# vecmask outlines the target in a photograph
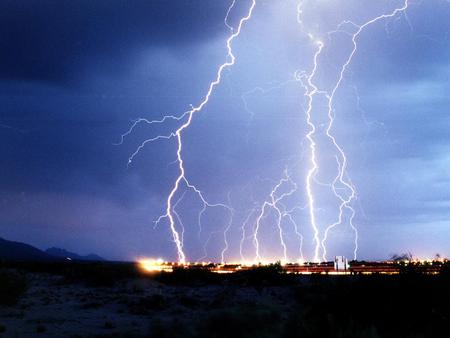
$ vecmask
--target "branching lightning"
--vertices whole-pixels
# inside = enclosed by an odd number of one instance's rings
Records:
[[[344,78],[345,73],[357,51],[357,41],[361,33],[369,26],[381,20],[393,17],[400,13],[404,12],[408,7],[408,0],[405,0],[402,7],[394,9],[391,13],[378,16],[358,26],[352,22],[345,21],[341,24],[350,23],[357,28],[356,32],[352,35],[351,39],[353,47],[348,57],[342,66],[336,83],[329,96],[327,96],[328,102],[328,125],[326,131],[326,135],[331,139],[333,144],[338,151],[340,158],[337,158],[338,166],[338,173],[332,185],[335,196],[339,198],[340,202],[338,220],[326,228],[323,240],[322,239],[323,260],[326,260],[326,248],[325,244],[329,230],[342,223],[344,209],[350,211],[349,223],[354,232],[354,248],[353,257],[356,261],[358,248],[358,232],[353,222],[355,215],[355,211],[351,205],[352,201],[356,198],[356,191],[350,179],[346,178],[347,158],[343,149],[338,143],[332,132],[334,121],[334,110],[333,106],[336,94]],[[339,193],[336,187],[337,182],[346,187],[351,193],[346,197]]]
[[[393,10],[389,13],[380,15],[361,24],[357,24],[351,21],[342,21],[335,31],[327,32],[328,36],[340,32],[350,36],[352,47],[342,65],[337,65],[338,73],[337,79],[330,84],[328,90],[321,89],[317,78],[322,65],[323,52],[327,47],[325,42],[307,29],[304,20],[303,0],[297,3],[297,22],[301,28],[302,34],[306,34],[314,49],[310,63],[310,70],[297,70],[294,74],[293,78],[267,89],[257,87],[242,94],[244,109],[253,119],[255,112],[249,107],[246,97],[255,92],[265,93],[288,84],[299,84],[303,92],[299,96],[305,100],[304,117],[308,129],[304,139],[308,147],[307,171],[304,178],[306,205],[288,208],[284,201],[301,190],[290,167],[286,168],[281,179],[275,182],[270,191],[259,205],[255,202],[248,210],[240,226],[239,255],[241,260],[245,262],[244,247],[246,240],[251,240],[255,251],[253,262],[260,262],[264,260],[259,236],[265,217],[274,214],[277,235],[282,251],[281,262],[289,262],[285,223],[292,225],[299,242],[298,260],[304,262],[303,248],[304,236],[300,230],[301,226],[294,215],[296,211],[307,210],[308,221],[312,229],[313,251],[312,262],[327,261],[327,241],[332,230],[347,221],[354,234],[354,243],[353,258],[356,259],[358,248],[358,232],[354,223],[355,211],[352,205],[357,196],[355,188],[348,174],[348,160],[343,148],[338,142],[334,133],[336,96],[344,80],[345,75],[358,49],[358,41],[366,28],[384,19],[392,18],[407,10],[409,0],[405,0],[402,6]],[[209,84],[207,92],[199,104],[178,115],[166,115],[159,119],[152,120],[143,117],[133,121],[130,127],[121,137],[119,145],[141,124],[150,126],[161,125],[171,122],[179,125],[171,131],[153,136],[144,140],[128,158],[128,166],[147,144],[162,140],[176,139],[176,162],[178,173],[170,189],[165,205],[165,212],[155,220],[155,227],[163,221],[167,221],[177,253],[179,263],[184,264],[187,257],[183,248],[185,227],[176,208],[183,199],[187,191],[194,193],[201,205],[197,220],[197,236],[199,240],[205,231],[202,224],[202,219],[210,208],[219,208],[225,211],[229,217],[220,231],[210,231],[203,247],[204,256],[199,259],[207,258],[207,247],[214,235],[222,234],[224,245],[220,255],[223,264],[230,246],[228,235],[233,226],[235,213],[229,193],[227,202],[210,202],[202,191],[188,179],[184,163],[183,140],[184,132],[191,126],[195,115],[203,110],[214,93],[215,88],[221,84],[224,71],[235,64],[236,58],[233,52],[233,42],[241,33],[243,27],[252,17],[256,4],[256,0],[251,0],[246,13],[235,26],[228,21],[237,1],[232,0],[224,19],[224,25],[229,29],[229,35],[226,41],[227,52],[225,62],[218,67],[215,77]],[[336,166],[336,175],[329,179],[332,182],[319,182],[318,174],[326,165],[320,161],[318,134],[323,132],[330,142],[335,160],[332,167]],[[323,186],[333,195],[338,206],[334,222],[328,225],[322,225],[318,216],[320,201],[316,196],[318,187]],[[327,121],[323,126],[318,124],[315,119],[318,109],[316,102],[318,98],[325,99]],[[351,34],[343,29],[345,25],[353,28]]]
[[[253,235],[249,236],[246,235],[246,228],[251,218],[256,213],[258,209],[255,207],[250,210],[249,211],[240,228],[241,236],[239,246],[239,252],[241,261],[245,263],[246,259],[243,253],[243,249],[244,245],[246,239],[253,238]]]
[[[235,29],[228,24],[228,17],[236,1],[233,1],[228,10],[225,20],[226,26],[230,29],[231,34],[226,41],[227,51],[226,61],[220,65],[216,74],[216,78],[210,84],[207,92],[204,98],[199,105],[191,107],[191,109],[178,116],[168,115],[159,120],[154,120],[140,119],[135,122],[126,133],[122,135],[122,143],[125,136],[130,134],[139,123],[156,124],[164,123],[168,119],[180,121],[185,120],[175,131],[165,135],[158,135],[143,142],[130,157],[128,162],[130,165],[134,157],[149,143],[162,139],[166,139],[176,138],[177,146],[177,161],[179,173],[169,194],[167,199],[166,212],[157,219],[155,223],[156,225],[164,219],[168,220],[173,239],[176,246],[178,256],[178,260],[181,264],[186,262],[186,256],[183,250],[183,242],[176,228],[173,211],[173,200],[179,189],[183,181],[186,187],[195,191],[200,198],[204,206],[223,206],[229,210],[232,209],[222,204],[212,204],[208,203],[199,189],[189,182],[186,176],[182,153],[183,141],[182,135],[184,130],[190,126],[196,113],[200,112],[208,102],[216,86],[220,84],[224,70],[234,65],[236,59],[233,53],[232,44],[233,40],[240,35],[242,27],[251,17],[257,0],[252,0],[251,4],[247,13],[240,21],[236,29]]]
[[[318,46],[314,55],[313,69],[309,76],[306,77],[306,81],[302,81],[308,100],[306,113],[307,117],[307,123],[310,128],[307,138],[311,149],[310,160],[311,165],[306,178],[306,187],[309,204],[310,217],[310,221],[314,231],[315,248],[314,255],[314,261],[320,261],[320,248],[322,248],[322,259],[326,262],[326,242],[330,230],[342,223],[345,209],[350,213],[349,220],[349,224],[354,232],[354,245],[353,258],[356,259],[358,247],[358,232],[354,223],[355,211],[351,205],[352,201],[356,198],[356,191],[352,183],[347,174],[347,158],[343,149],[339,144],[332,132],[334,121],[334,105],[335,96],[344,78],[345,73],[357,51],[357,40],[365,28],[383,19],[391,18],[404,11],[408,8],[408,0],[405,1],[402,7],[394,9],[391,13],[378,16],[360,25],[358,25],[350,21],[345,21],[340,24],[338,29],[345,24],[350,24],[357,28],[355,33],[351,34],[351,39],[353,47],[349,55],[343,64],[340,70],[338,79],[330,93],[325,92],[318,89],[313,80],[318,68],[318,59],[325,45],[323,42],[317,39],[310,33],[308,33],[309,38]],[[316,145],[314,138],[317,127],[312,121],[313,105],[315,94],[324,94],[328,103],[328,123],[325,131],[326,135],[332,142],[339,155],[336,158],[338,168],[336,177],[331,184],[331,188],[333,193],[340,203],[337,221],[326,227],[322,240],[320,240],[320,235],[315,216],[314,201],[314,196],[312,188],[312,183],[315,179],[319,166],[317,162]],[[303,13],[302,5],[304,3],[300,2],[297,8],[297,22],[304,28],[302,17]],[[348,196],[343,195],[338,187],[338,183],[345,188],[349,192]]]
[[[317,129],[315,125],[312,121],[313,99],[316,94],[320,93],[317,87],[313,84],[313,79],[316,73],[318,65],[318,58],[324,46],[324,44],[320,41],[315,41],[317,49],[314,55],[313,63],[314,65],[311,72],[306,79],[306,84],[302,82],[305,90],[305,95],[307,98],[307,106],[306,113],[309,130],[306,136],[309,143],[310,151],[310,163],[311,165],[307,173],[306,180],[306,190],[308,199],[310,222],[313,229],[315,246],[313,259],[315,262],[319,261],[320,237],[319,229],[316,222],[314,202],[314,196],[312,188],[312,182],[319,168],[317,161],[316,148],[316,144],[314,139],[314,135]],[[311,35],[310,38],[314,39]],[[299,79],[301,80],[304,75]]]
[[[255,261],[259,263],[262,259],[260,252],[260,245],[258,235],[262,220],[270,208],[276,213],[276,224],[281,245],[283,249],[283,257],[282,262],[288,262],[287,248],[285,243],[282,222],[283,217],[287,215],[286,211],[283,211],[281,201],[285,198],[293,194],[297,189],[297,185],[290,177],[287,170],[285,170],[284,175],[271,191],[269,195],[269,200],[264,202],[261,208],[258,216],[256,220],[256,224],[253,235],[253,239],[256,251],[255,256]],[[279,193],[279,190],[286,184],[290,184],[291,189],[283,193]]]

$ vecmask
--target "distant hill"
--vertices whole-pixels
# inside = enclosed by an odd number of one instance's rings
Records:
[[[58,261],[62,258],[53,256],[45,252],[25,243],[10,241],[0,238],[0,259],[6,260],[19,261]]]
[[[89,254],[84,256],[76,254],[77,253],[70,252],[64,249],[53,247],[48,249],[45,252],[50,255],[66,259],[69,258],[72,260],[76,260],[95,261],[104,261],[105,259],[95,254]]]
[[[7,240],[0,237],[0,260],[17,261],[31,261],[42,262],[61,261],[69,259],[73,260],[94,261],[105,261],[102,257],[94,254],[90,254],[85,256],[80,255],[58,248],[53,247],[43,251],[28,244]]]

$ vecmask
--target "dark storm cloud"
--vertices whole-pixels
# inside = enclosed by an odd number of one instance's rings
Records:
[[[189,45],[213,38],[217,34],[223,31],[223,16],[226,10],[227,3],[223,1],[172,1],[169,6],[165,0],[138,1],[118,0],[81,1],[61,0],[25,1],[8,0],[0,2],[0,79],[28,79],[40,81],[62,81],[70,77],[76,77],[80,67],[92,62],[97,63],[108,62],[119,68],[129,53],[136,49],[144,47],[161,45],[167,47]]]
[[[450,27],[448,21],[450,14],[450,7],[446,1],[435,0],[422,2],[411,2],[407,14],[400,20],[393,20],[384,24],[374,25],[361,34],[358,42],[359,50],[350,68],[356,73],[364,73],[364,77],[360,77],[360,85],[374,86],[379,82],[385,84],[387,79],[392,82],[399,82],[414,81],[421,79],[439,78],[444,81],[449,81],[450,50],[448,46],[450,37]],[[371,62],[371,67],[367,67],[368,58]]]
[[[0,235],[45,246],[62,245],[74,251],[80,248],[120,259],[137,254],[151,254],[175,258],[167,226],[151,231],[152,220],[163,212],[165,199],[176,174],[174,141],[158,142],[147,146],[127,169],[128,157],[144,139],[170,129],[141,126],[119,146],[113,145],[136,117],[161,118],[162,114],[183,112],[190,104],[198,103],[226,54],[224,16],[231,1],[107,0],[18,1],[0,1],[0,153],[2,157],[0,181]],[[444,1],[413,1],[407,17],[376,24],[361,35],[358,50],[336,98],[336,132],[349,157],[349,172],[358,188],[361,203],[368,216],[368,222],[357,220],[364,238],[373,238],[372,225],[379,228],[378,236],[389,233],[393,244],[401,240],[406,228],[412,224],[416,235],[421,233],[420,225],[448,219],[449,147],[449,84],[450,71],[449,26],[450,6]],[[251,195],[260,202],[281,174],[289,157],[298,164],[299,178],[306,169],[308,152],[302,139],[308,130],[301,110],[302,88],[283,86],[266,94],[258,91],[247,95],[248,108],[254,113],[254,117],[244,108],[242,95],[256,87],[272,87],[290,78],[297,68],[309,70],[312,65],[312,50],[307,37],[298,27],[295,16],[296,1],[260,0],[252,18],[234,45],[238,62],[224,76],[222,85],[217,87],[204,113],[200,113],[184,138],[185,163],[189,177],[215,202],[225,201],[229,191],[243,201]],[[354,0],[360,10],[353,11],[352,2],[309,2],[329,8],[325,21],[352,14],[358,23],[401,2],[379,2]],[[334,44],[336,50],[321,65],[336,72],[335,61],[349,50],[350,44]],[[357,86],[367,120],[383,122],[365,125],[356,106],[356,96],[351,86]],[[248,6],[248,1],[238,1],[230,19],[233,24]],[[363,257],[385,250],[387,246],[365,243]],[[185,207],[192,213],[199,210],[198,200],[191,196]],[[185,225],[196,226],[196,216]],[[223,215],[213,222],[221,226]],[[303,176],[298,184],[303,188]]]
[[[52,1],[5,1],[0,3],[0,122],[24,132],[3,131],[0,135],[2,154],[8,159],[4,164],[5,171],[0,180],[4,191],[60,191],[86,192],[107,195],[112,199],[120,198],[122,202],[130,199],[130,193],[122,186],[130,184],[130,175],[135,175],[135,184],[140,185],[138,177],[145,169],[136,168],[132,173],[126,173],[126,159],[135,143],[129,147],[116,147],[112,145],[133,119],[155,106],[157,111],[164,99],[155,100],[141,97],[148,94],[152,86],[158,93],[168,84],[156,74],[169,71],[198,46],[226,32],[222,19],[229,3],[222,1],[175,1],[168,6],[164,0],[148,1]],[[157,68],[143,71],[140,75],[130,74],[138,52],[149,58],[149,64],[156,64]],[[159,49],[172,51],[155,57],[150,51]],[[178,60],[167,61],[181,51],[183,57]],[[108,79],[103,83],[92,81],[102,76]],[[161,158],[165,156],[154,152],[154,158]],[[75,78],[78,86],[70,86]],[[140,89],[129,88],[131,83]]]

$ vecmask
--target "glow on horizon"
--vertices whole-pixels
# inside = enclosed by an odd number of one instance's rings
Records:
[[[304,1],[299,1],[297,8],[297,22],[315,47],[312,59],[310,71],[299,70],[294,73],[294,80],[303,88],[307,106],[304,112],[306,116],[306,124],[309,129],[305,137],[309,147],[309,165],[305,179],[305,185],[310,226],[312,226],[314,246],[313,262],[327,261],[327,250],[326,245],[330,230],[343,223],[345,210],[349,212],[348,222],[354,233],[354,242],[353,259],[356,260],[358,248],[358,231],[354,223],[355,213],[352,203],[356,198],[356,190],[347,174],[348,160],[343,148],[338,142],[332,132],[335,120],[334,113],[334,103],[336,94],[344,80],[344,76],[357,50],[357,40],[366,27],[383,19],[394,17],[408,8],[408,0],[405,0],[404,5],[386,14],[382,14],[359,25],[349,21],[342,21],[338,28],[345,24],[350,24],[357,29],[351,36],[353,47],[342,65],[335,65],[340,69],[337,81],[333,83],[331,93],[321,89],[315,80],[318,71],[321,67],[320,58],[326,45],[323,41],[305,29],[302,17],[304,13],[302,6]],[[230,33],[226,41],[227,52],[226,61],[218,67],[215,78],[210,84],[201,103],[180,115],[167,115],[160,119],[152,120],[141,118],[135,121],[122,136],[120,144],[140,124],[162,124],[170,120],[178,121],[182,124],[173,131],[144,140],[130,156],[127,164],[131,164],[133,160],[147,144],[159,140],[176,139],[177,148],[176,157],[179,172],[167,197],[165,213],[157,218],[155,225],[167,219],[180,264],[186,264],[187,258],[184,249],[184,227],[182,219],[175,209],[184,195],[174,202],[182,186],[196,194],[203,206],[198,215],[199,235],[202,230],[202,217],[207,208],[223,208],[230,216],[223,230],[224,247],[221,251],[221,262],[225,263],[229,244],[227,236],[232,225],[235,212],[228,196],[228,203],[218,202],[212,203],[205,197],[204,193],[188,180],[184,164],[183,143],[183,132],[191,126],[194,116],[207,105],[216,87],[220,85],[224,70],[234,65],[236,61],[232,46],[234,39],[239,36],[245,23],[251,19],[257,0],[252,0],[246,14],[241,17],[237,26],[233,27],[228,20],[236,2],[234,0],[228,8],[224,22]],[[318,223],[316,215],[317,202],[314,190],[314,183],[317,183],[316,176],[320,169],[316,134],[318,127],[313,121],[313,117],[316,112],[315,98],[318,94],[327,100],[327,121],[325,132],[337,152],[336,160],[337,166],[337,173],[333,181],[324,185],[328,186],[338,201],[339,206],[335,222],[326,226],[324,232]],[[254,262],[269,261],[261,256],[258,234],[263,219],[268,209],[274,210],[277,214],[276,223],[278,237],[283,253],[282,257],[274,260],[284,264],[289,261],[282,222],[285,217],[293,224],[300,241],[300,256],[297,261],[305,261],[302,250],[303,238],[292,215],[280,202],[286,197],[297,191],[297,185],[289,176],[286,169],[285,174],[273,187],[268,198],[258,207],[252,208],[241,227],[241,236],[239,246],[239,255],[244,261],[243,246],[246,236],[246,226],[252,216],[257,215],[251,236],[255,250]],[[293,188],[287,192],[277,195],[278,191],[284,183],[292,183]],[[200,259],[207,259],[206,247],[213,233],[204,244],[205,256]],[[181,235],[176,225],[181,226]],[[341,192],[343,186],[347,193]]]

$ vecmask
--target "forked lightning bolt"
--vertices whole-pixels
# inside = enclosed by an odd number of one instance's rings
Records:
[[[339,154],[340,158],[337,158],[338,166],[338,174],[332,184],[334,194],[339,198],[340,202],[338,219],[326,228],[322,242],[323,256],[323,260],[326,260],[326,242],[329,231],[336,226],[342,223],[344,209],[350,211],[349,223],[355,234],[354,239],[354,246],[353,257],[356,261],[358,248],[358,232],[353,222],[355,215],[355,211],[351,205],[352,201],[356,198],[356,192],[350,179],[346,176],[347,162],[347,158],[343,149],[338,143],[332,133],[334,121],[334,109],[333,107],[335,96],[344,78],[345,73],[357,51],[357,41],[361,33],[369,26],[381,20],[393,17],[407,10],[409,0],[405,0],[402,7],[394,9],[391,13],[378,16],[360,25],[354,23],[349,21],[345,21],[341,24],[349,23],[357,27],[356,32],[352,34],[351,39],[353,47],[350,54],[341,68],[338,79],[330,95],[327,95],[328,103],[328,125],[326,130],[326,134],[332,141]],[[349,190],[350,194],[346,197],[339,193],[336,184],[338,182]]]
[[[258,216],[256,220],[256,224],[253,235],[253,239],[255,247],[255,262],[261,262],[262,258],[260,254],[260,244],[258,238],[258,234],[262,220],[268,211],[273,209],[276,213],[276,224],[281,245],[283,249],[283,255],[282,262],[288,262],[287,247],[285,243],[282,225],[283,217],[287,216],[286,211],[282,209],[283,205],[281,203],[282,200],[297,191],[297,185],[291,178],[285,169],[284,176],[275,186],[269,194],[269,200],[264,202],[261,208]],[[279,194],[279,190],[286,184],[290,184],[291,188],[289,191]]]
[[[307,98],[307,106],[306,113],[309,130],[306,136],[309,143],[310,153],[310,167],[307,173],[306,180],[306,192],[307,194],[310,222],[313,229],[313,233],[315,246],[313,260],[315,262],[319,261],[320,239],[320,233],[319,228],[316,222],[314,192],[313,194],[312,184],[315,176],[319,168],[317,160],[316,148],[316,144],[314,137],[317,128],[316,127],[312,120],[313,104],[314,96],[321,93],[313,82],[318,66],[318,58],[324,46],[323,42],[314,39],[312,35],[308,35],[315,43],[317,47],[313,60],[313,68],[309,76],[298,72],[298,78],[305,90],[305,95]],[[301,8],[299,5],[298,10],[299,13],[298,18],[298,22],[301,23],[300,18]]]
[[[176,130],[168,134],[155,136],[144,141],[129,158],[129,165],[134,158],[147,143],[153,142],[162,139],[166,139],[176,138],[177,146],[176,154],[179,173],[168,196],[166,206],[166,212],[157,219],[155,223],[157,224],[164,219],[168,219],[169,225],[177,251],[179,263],[186,263],[186,256],[183,247],[183,242],[176,227],[173,210],[173,200],[180,188],[180,185],[184,183],[187,188],[192,190],[198,194],[204,206],[215,206],[224,205],[228,210],[232,210],[223,204],[212,204],[208,203],[199,189],[189,182],[186,175],[182,153],[183,143],[183,131],[191,125],[195,114],[201,111],[208,102],[216,86],[220,84],[224,70],[234,65],[236,59],[232,47],[233,40],[240,35],[242,27],[251,17],[257,0],[252,0],[250,6],[246,15],[240,19],[239,23],[235,29],[228,24],[228,17],[235,1],[232,2],[226,15],[225,22],[226,26],[230,29],[231,33],[226,41],[227,51],[226,61],[220,65],[217,71],[215,79],[210,83],[206,94],[201,102],[196,106],[192,106],[191,109],[178,116],[168,115],[159,120],[154,120],[140,119],[134,122],[131,127],[122,137],[122,139],[131,133],[136,126],[140,123],[155,124],[161,124],[168,120],[185,121]]]
[[[348,57],[342,66],[340,70],[338,79],[330,93],[322,91],[315,85],[314,80],[315,75],[318,68],[318,60],[325,45],[323,42],[317,39],[310,33],[308,33],[309,38],[317,45],[313,60],[313,69],[309,76],[301,75],[300,79],[306,92],[307,100],[307,107],[306,111],[307,119],[307,123],[310,129],[307,135],[311,151],[310,156],[310,167],[306,179],[306,187],[309,204],[310,222],[313,229],[315,245],[314,256],[314,261],[320,261],[320,250],[322,247],[322,259],[326,262],[326,242],[329,231],[336,226],[342,223],[344,210],[350,211],[349,223],[354,232],[354,259],[356,259],[358,247],[358,232],[353,222],[355,215],[355,211],[351,205],[352,201],[356,198],[356,192],[354,187],[347,175],[347,158],[343,149],[337,141],[332,132],[334,121],[334,109],[333,107],[335,96],[343,80],[344,75],[354,56],[357,51],[357,41],[360,35],[366,27],[380,20],[393,17],[399,13],[405,11],[408,7],[408,0],[405,0],[403,6],[392,11],[391,13],[378,16],[360,25],[355,24],[349,21],[342,22],[339,26],[347,23],[352,25],[357,28],[355,33],[351,34],[351,39],[353,47]],[[317,161],[316,144],[314,137],[317,129],[317,127],[312,120],[314,96],[318,94],[324,94],[328,102],[328,122],[326,130],[326,135],[332,142],[339,155],[336,159],[337,162],[338,172],[330,186],[334,194],[340,202],[337,220],[332,224],[326,227],[321,241],[319,228],[316,222],[314,202],[314,193],[312,187],[312,183],[316,181],[315,176],[320,168]],[[302,17],[303,13],[303,2],[300,2],[297,7],[297,20],[303,30],[304,28]],[[350,193],[346,197],[340,192],[342,186]],[[341,187],[337,187],[339,182]]]
[[[286,263],[289,257],[286,241],[286,231],[283,226],[285,220],[292,225],[299,240],[299,260],[303,261],[303,235],[299,232],[300,227],[294,216],[294,210],[307,208],[309,221],[312,231],[314,250],[312,259],[315,263],[327,259],[327,241],[331,230],[347,220],[354,234],[354,248],[353,255],[356,260],[358,248],[358,232],[354,223],[355,211],[352,205],[356,198],[356,190],[348,174],[348,161],[343,148],[338,142],[333,133],[335,120],[335,102],[337,93],[343,82],[346,73],[358,49],[358,41],[366,28],[384,19],[392,18],[407,10],[409,0],[405,0],[402,6],[386,14],[380,15],[362,24],[357,24],[350,21],[344,21],[338,26],[336,31],[328,32],[328,36],[338,32],[345,33],[351,37],[352,47],[347,57],[339,67],[337,78],[329,85],[328,90],[321,89],[317,79],[321,66],[322,53],[327,47],[323,41],[305,27],[303,1],[297,3],[297,21],[303,33],[307,35],[314,47],[309,71],[295,71],[294,78],[266,90],[259,87],[242,94],[245,109],[252,118],[255,113],[250,109],[245,97],[258,91],[264,93],[291,83],[299,83],[306,103],[304,110],[308,130],[305,137],[308,147],[308,166],[304,180],[307,205],[302,207],[287,208],[283,200],[300,190],[297,183],[291,177],[290,172],[286,169],[282,178],[277,181],[261,204],[250,209],[240,228],[241,234],[239,249],[240,258],[244,261],[243,247],[246,240],[251,239],[255,249],[254,262],[262,262],[261,249],[259,236],[264,218],[271,212],[276,214],[275,226],[283,253],[281,260]],[[226,42],[227,52],[225,62],[218,67],[215,77],[209,84],[207,92],[199,104],[178,115],[166,115],[160,119],[152,120],[142,118],[135,120],[121,138],[120,143],[139,125],[164,125],[169,122],[176,123],[177,127],[166,133],[156,135],[143,141],[129,157],[128,166],[147,144],[160,140],[176,139],[176,161],[178,173],[168,194],[164,213],[155,222],[156,226],[165,219],[168,223],[177,252],[179,263],[186,263],[186,255],[183,248],[185,229],[180,216],[176,209],[188,190],[196,194],[202,206],[198,214],[198,238],[203,233],[202,218],[209,208],[221,208],[229,214],[229,218],[222,231],[224,246],[221,252],[221,262],[225,263],[225,256],[229,248],[228,235],[233,223],[234,210],[231,206],[230,193],[227,203],[210,203],[200,189],[189,181],[184,164],[183,147],[183,132],[190,127],[194,118],[208,103],[216,88],[221,82],[224,71],[235,64],[236,58],[233,52],[233,41],[239,36],[244,25],[252,16],[257,0],[252,0],[245,14],[236,25],[230,24],[229,19],[237,0],[233,0],[226,13],[224,23],[230,32]],[[331,142],[332,151],[335,155],[336,174],[331,182],[322,183],[317,178],[321,163],[318,133],[322,131]],[[316,198],[315,185],[325,186],[333,194],[338,205],[338,211],[332,224],[321,226],[318,214],[320,199]],[[325,98],[327,121],[322,129],[315,121],[315,117],[319,108],[316,104],[317,97]],[[204,258],[207,257],[207,244],[218,231],[211,231],[204,246]],[[352,27],[352,32],[344,31],[344,26]],[[252,231],[248,230],[250,222],[254,221]],[[182,187],[185,191],[181,194]]]

